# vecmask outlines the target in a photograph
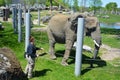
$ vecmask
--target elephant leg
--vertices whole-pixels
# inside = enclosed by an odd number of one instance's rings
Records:
[[[54,47],[55,49],[55,42],[54,42],[51,40],[49,40],[50,47],[49,48],[50,58],[52,59],[56,59],[55,52]]]
[[[47,32],[49,39],[49,48],[50,58],[52,59],[56,59],[54,48],[55,44],[55,41],[53,36],[49,28],[47,31]]]
[[[70,53],[73,43],[71,40],[66,40],[66,48],[63,59],[62,60],[61,64],[65,66],[69,65],[68,64],[67,61],[69,57]]]

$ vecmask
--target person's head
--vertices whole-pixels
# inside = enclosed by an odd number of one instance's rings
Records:
[[[34,37],[32,36],[30,36],[29,40],[30,42],[34,42]]]

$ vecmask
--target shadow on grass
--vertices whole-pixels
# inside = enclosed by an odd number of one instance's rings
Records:
[[[48,71],[53,71],[50,69],[44,69],[40,71],[35,71],[33,77],[36,77],[45,76]]]
[[[89,66],[87,67],[84,68],[86,69],[83,69],[81,73],[82,73],[82,75],[91,70],[94,68],[96,68],[106,66],[106,63],[103,59],[102,61],[100,57],[98,57],[95,59],[89,57],[83,54],[82,55],[82,64],[89,64]],[[71,53],[69,58],[72,59],[72,60],[67,63],[70,64],[75,64],[75,50],[71,50]],[[56,56],[59,57],[63,57],[65,51],[63,50],[60,51],[60,50],[56,52]],[[91,54],[91,53],[90,52],[90,54]]]
[[[40,54],[39,55],[39,56],[43,56],[47,54],[45,51],[44,53]]]
[[[98,57],[95,59],[88,57],[87,58],[84,54],[83,56],[82,63],[85,64],[91,64],[89,66],[84,69],[83,69],[81,73],[82,73],[82,75],[91,70],[95,68],[103,67],[107,65],[105,61],[103,59],[102,61],[100,57]]]

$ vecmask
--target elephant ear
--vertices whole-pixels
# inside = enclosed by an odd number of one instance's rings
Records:
[[[84,14],[80,13],[76,13],[72,15],[71,15],[69,19],[69,20],[71,23],[71,29],[75,31],[76,33],[77,30],[78,18],[84,18],[86,16]]]
[[[95,17],[86,17],[85,20],[85,27],[89,29],[96,28],[98,26],[98,22],[99,22],[97,18]]]
[[[78,18],[85,18],[85,15],[82,13],[76,13],[71,16],[71,21],[74,25],[74,23],[78,23]]]

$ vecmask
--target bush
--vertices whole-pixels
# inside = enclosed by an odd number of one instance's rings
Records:
[[[116,29],[108,28],[110,29],[106,28],[101,28],[101,33],[108,34],[116,35],[120,35],[120,29]]]

